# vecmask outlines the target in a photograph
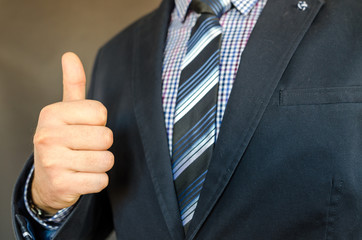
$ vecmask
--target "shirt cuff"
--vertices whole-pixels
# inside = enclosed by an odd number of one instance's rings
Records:
[[[71,212],[74,206],[70,206],[70,207],[59,210],[54,216],[47,218],[40,218],[34,214],[30,207],[28,196],[28,194],[30,187],[30,183],[33,176],[34,170],[34,165],[31,169],[29,174],[27,178],[24,190],[24,201],[26,208],[28,212],[32,217],[35,220],[44,227],[48,230],[57,230],[65,221],[67,217]]]

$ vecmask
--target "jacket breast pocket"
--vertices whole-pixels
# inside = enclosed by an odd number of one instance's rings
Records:
[[[283,106],[296,105],[307,105],[326,104],[349,103],[362,103],[362,86],[352,86],[350,87],[342,87],[320,88],[296,89],[288,89],[280,90],[279,97],[279,105]]]

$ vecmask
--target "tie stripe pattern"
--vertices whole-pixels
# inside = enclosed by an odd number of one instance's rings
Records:
[[[215,0],[194,0],[190,6],[191,9],[201,14],[192,30],[190,38],[188,42],[186,55],[181,66],[181,73],[177,97],[174,122],[172,153],[172,164],[173,176],[183,225],[186,233],[190,222],[193,217],[204,181],[206,176],[216,137],[216,116],[217,96],[219,77],[220,53],[220,48],[222,29],[219,23],[219,18],[224,12],[230,8],[230,2],[223,0],[219,1]]]

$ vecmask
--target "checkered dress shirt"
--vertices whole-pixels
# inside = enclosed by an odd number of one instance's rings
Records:
[[[234,7],[223,15],[220,20],[220,24],[223,32],[220,59],[220,74],[217,106],[216,137],[218,136],[223,116],[238,68],[241,56],[257,20],[265,5],[267,0],[231,0]],[[168,33],[166,48],[164,54],[162,96],[165,121],[167,132],[170,155],[172,155],[172,144],[174,115],[176,103],[178,86],[181,72],[181,65],[187,49],[187,42],[191,34],[191,30],[195,23],[199,14],[187,11],[189,5],[192,0],[175,0],[175,8],[171,16],[171,21]]]
[[[216,138],[218,135],[223,116],[238,68],[240,58],[252,31],[267,1],[268,0],[231,0],[234,7],[223,15],[220,20],[223,32],[220,59],[220,75],[217,107]],[[191,0],[175,0],[175,7],[171,15],[171,20],[168,32],[166,47],[164,53],[164,58],[162,80],[162,100],[166,125],[170,155],[172,154],[172,146],[173,126],[178,86],[181,72],[181,64],[187,49],[187,42],[191,34],[191,30],[195,23],[199,14],[187,11]],[[27,198],[27,194],[30,180],[32,176],[33,169],[28,177],[28,180],[25,189],[24,198],[27,210],[34,218],[38,222],[48,230],[53,231],[57,230],[58,228],[72,210],[72,207],[60,210],[56,215],[48,219],[40,219],[35,216],[30,209]]]

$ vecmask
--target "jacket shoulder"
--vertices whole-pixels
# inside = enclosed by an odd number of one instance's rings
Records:
[[[105,51],[110,50],[114,50],[114,48],[119,47],[128,42],[133,43],[132,38],[133,40],[136,36],[135,32],[136,34],[138,31],[142,31],[142,29],[150,27],[155,24],[158,20],[160,13],[164,11],[170,11],[170,0],[164,0],[159,7],[158,7],[149,13],[140,18],[122,30],[113,37],[108,41],[101,47],[101,50]]]

